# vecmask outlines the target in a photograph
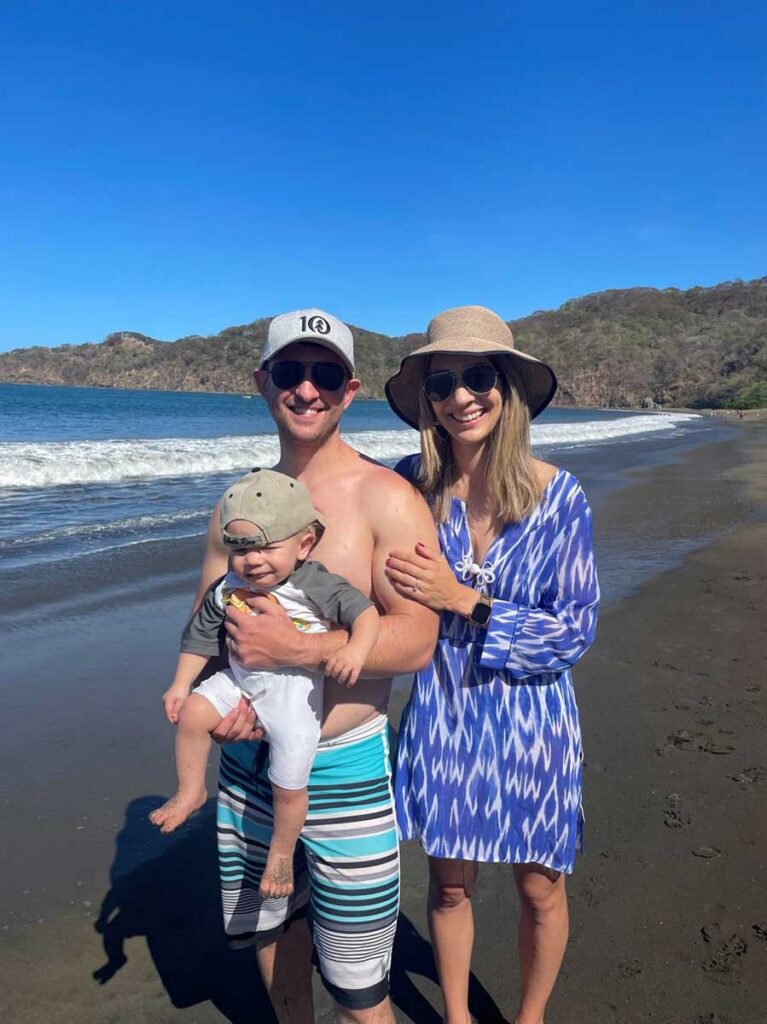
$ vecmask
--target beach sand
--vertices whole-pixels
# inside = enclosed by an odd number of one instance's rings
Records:
[[[748,422],[733,429],[731,440],[697,448],[676,463],[643,470],[605,500],[595,520],[605,550],[619,553],[621,536],[643,537],[651,565],[657,526],[706,545],[603,611],[596,645],[575,671],[585,742],[586,850],[569,882],[572,935],[546,1023],[764,1024],[767,1019],[767,887],[762,866],[767,840],[767,711],[765,583],[767,576],[767,464],[764,425]],[[29,609],[8,627],[9,651],[4,657],[6,738],[0,755],[1,817],[5,847],[0,1009],[2,1022],[233,1022],[272,1021],[250,951],[227,952],[221,933],[211,804],[174,838],[158,837],[145,818],[172,786],[171,736],[160,715],[159,697],[173,664],[176,625],[190,602],[186,576],[144,602],[134,595],[108,605],[73,603],[43,616]],[[484,867],[475,898],[477,938],[470,1003],[481,1024],[512,1019],[517,986],[514,933],[516,904],[508,868]],[[440,1003],[424,918],[426,864],[415,843],[403,846],[404,887],[391,987],[399,1021],[438,1024]],[[328,1000],[317,984],[318,1020],[329,1021]],[[405,693],[400,688],[391,705],[395,727]]]

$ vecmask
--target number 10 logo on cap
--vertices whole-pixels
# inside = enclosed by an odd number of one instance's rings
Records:
[[[309,317],[305,316],[301,316],[301,330],[323,335],[329,334],[331,330],[331,326],[326,319],[317,315]]]

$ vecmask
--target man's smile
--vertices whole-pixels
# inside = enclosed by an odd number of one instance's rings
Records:
[[[314,417],[326,411],[326,408],[322,407],[297,405],[287,405],[287,409],[295,415],[309,418]]]

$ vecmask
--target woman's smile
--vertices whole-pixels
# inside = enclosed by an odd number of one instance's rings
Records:
[[[467,413],[450,413],[451,418],[462,424],[466,424],[473,423],[485,414],[485,410],[480,409]]]

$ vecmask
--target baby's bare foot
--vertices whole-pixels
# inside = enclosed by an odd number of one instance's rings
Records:
[[[195,793],[189,794],[180,791],[164,804],[149,815],[150,822],[160,828],[161,833],[169,834],[180,826],[192,815],[202,807],[207,798],[207,792],[204,788]]]
[[[263,898],[275,898],[292,895],[294,887],[292,857],[270,851],[267,859],[260,886],[260,893]]]

